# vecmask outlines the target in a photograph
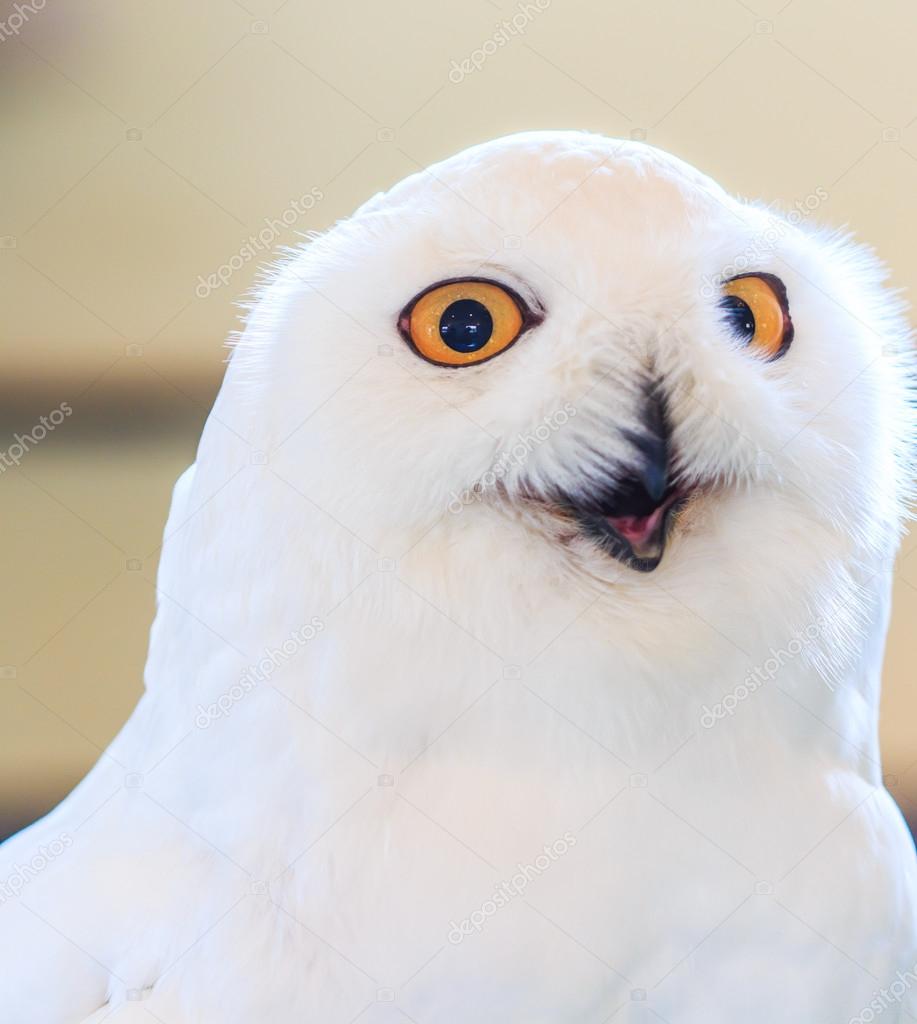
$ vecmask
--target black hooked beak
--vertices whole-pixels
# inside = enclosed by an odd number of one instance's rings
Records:
[[[683,504],[689,493],[672,482],[672,459],[670,433],[664,399],[658,387],[648,393],[644,416],[644,429],[640,431],[624,431],[624,436],[634,449],[637,457],[625,475],[616,479],[606,487],[566,503],[586,534],[594,540],[609,554],[631,568],[644,572],[652,571],[660,564],[673,512]]]

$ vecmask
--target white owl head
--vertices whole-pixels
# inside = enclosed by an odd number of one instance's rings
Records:
[[[907,372],[909,337],[897,300],[882,288],[883,271],[870,255],[841,236],[810,230],[800,219],[734,199],[698,171],[644,144],[573,132],[520,134],[476,147],[399,183],[288,259],[261,294],[231,367],[228,390],[244,397],[248,432],[296,486],[354,532],[391,551],[403,548],[451,516],[457,531],[511,522],[532,547],[593,580],[657,580],[687,564],[736,572],[756,549],[762,564],[824,550],[841,559],[892,552],[909,490],[912,419]]]

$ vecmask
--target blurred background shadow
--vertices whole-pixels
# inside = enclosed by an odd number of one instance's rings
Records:
[[[317,3],[312,0],[83,0],[0,0],[0,195],[0,291],[3,400],[0,404],[0,491],[4,528],[0,658],[0,837],[48,810],[87,772],[140,696],[160,539],[174,479],[194,455],[196,440],[222,375],[226,335],[238,325],[236,304],[274,249],[329,225],[373,193],[471,143],[521,129],[570,127],[647,140],[697,164],[731,191],[797,209],[812,223],[848,224],[890,264],[893,282],[912,293],[917,279],[917,5],[911,0],[705,0],[691,5],[672,0],[463,0]],[[885,780],[913,824],[917,819],[917,689],[913,682],[917,635],[917,542],[909,537],[899,560],[882,719]]]

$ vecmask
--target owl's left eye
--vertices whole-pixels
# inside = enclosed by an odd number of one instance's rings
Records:
[[[525,325],[525,307],[520,298],[504,286],[484,279],[464,279],[441,283],[426,290],[412,300],[400,315],[398,326],[402,335],[421,357],[434,364],[453,367],[479,364],[505,351],[521,334]]]
[[[756,354],[769,361],[784,355],[793,339],[793,329],[785,287],[779,278],[770,273],[742,274],[725,282],[720,303],[724,321],[734,335]]]

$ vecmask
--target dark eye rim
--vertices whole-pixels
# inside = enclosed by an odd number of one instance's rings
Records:
[[[503,355],[516,344],[524,334],[544,321],[545,313],[541,307],[533,308],[516,289],[502,281],[481,276],[464,275],[439,280],[429,285],[413,297],[402,310],[397,319],[397,329],[402,338],[411,350],[426,363],[450,370],[468,370],[479,367],[493,359]],[[468,364],[453,364],[431,359],[419,351],[413,339],[410,329],[411,316],[416,305],[423,297],[439,288],[448,285],[461,283],[479,283],[494,286],[507,293],[516,304],[522,317],[522,326],[513,341],[497,352]]]
[[[755,278],[765,281],[773,291],[781,308],[784,320],[784,331],[780,346],[775,353],[764,358],[763,362],[773,362],[782,358],[790,348],[795,335],[795,329],[790,312],[787,291],[785,284],[778,276],[767,272],[758,272],[752,271],[735,275],[726,279],[723,284],[742,279]]]

